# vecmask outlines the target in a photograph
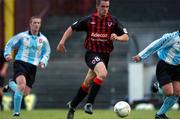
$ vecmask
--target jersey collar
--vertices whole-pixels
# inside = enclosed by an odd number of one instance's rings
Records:
[[[31,31],[29,29],[28,34],[31,35],[32,35]],[[38,32],[37,36],[40,36],[40,32]]]

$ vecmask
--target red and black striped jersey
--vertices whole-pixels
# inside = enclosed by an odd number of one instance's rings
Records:
[[[108,15],[104,18],[103,19],[99,17],[96,11],[94,13],[88,16],[86,16],[78,21],[72,24],[71,28],[76,31],[85,31],[87,34],[84,44],[84,46],[88,51],[100,53],[110,53],[113,49],[113,41],[111,40],[110,39],[111,34],[114,33],[120,36],[124,34],[128,34],[127,33],[126,27],[125,29],[122,24],[118,21],[116,17],[112,16],[108,13]]]
[[[3,66],[6,61],[4,57],[4,54],[3,53],[5,52],[1,51],[0,52],[0,70],[1,70]]]

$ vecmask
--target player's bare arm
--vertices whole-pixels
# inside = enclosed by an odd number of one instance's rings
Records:
[[[116,40],[119,41],[127,42],[129,40],[129,36],[126,34],[124,34],[120,36],[118,36],[114,33],[112,33],[110,39],[114,41]]]
[[[63,36],[60,41],[56,49],[58,50],[56,51],[62,52],[66,52],[65,43],[67,39],[71,36],[73,31],[71,27],[69,27],[65,32],[63,35]]]

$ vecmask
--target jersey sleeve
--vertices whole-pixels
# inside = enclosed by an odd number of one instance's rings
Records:
[[[42,49],[41,54],[41,58],[40,62],[41,62],[46,66],[47,66],[49,58],[50,58],[50,54],[51,50],[48,40],[46,40],[48,39],[44,40],[43,45],[41,51]]]
[[[116,35],[120,36],[124,34],[127,34],[128,33],[126,28],[115,18],[114,19],[115,25],[114,26],[113,33],[118,34]]]
[[[87,31],[87,27],[88,17],[87,15],[86,17],[82,18],[79,20],[75,22],[71,25],[71,28],[76,31]]]
[[[11,54],[12,48],[17,47],[18,47],[18,43],[19,43],[22,36],[22,33],[20,33],[16,35],[10,39],[7,43],[5,47],[4,53],[4,57],[6,57],[6,56]]]
[[[168,33],[166,34],[165,34],[160,38],[154,41],[149,45],[142,51],[138,54],[141,58],[143,60],[147,58],[149,56],[162,49],[173,45],[177,36],[175,33]]]

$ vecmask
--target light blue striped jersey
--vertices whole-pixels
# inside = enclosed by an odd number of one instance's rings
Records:
[[[156,40],[149,45],[142,51],[138,54],[141,58],[143,60],[145,59],[150,55],[156,52],[157,52],[159,58],[169,64],[174,65],[179,65],[180,63],[180,32],[178,31],[175,32],[169,33],[164,34],[161,38],[160,38]]]
[[[4,56],[11,55],[12,48],[16,48],[18,49],[16,54],[15,56],[15,60],[19,60],[22,61],[38,66],[41,61],[46,67],[50,56],[50,48],[49,43],[47,39],[43,34],[39,33],[38,34],[37,36],[31,34],[30,31],[26,31],[18,34],[11,38],[6,45],[5,48]]]

